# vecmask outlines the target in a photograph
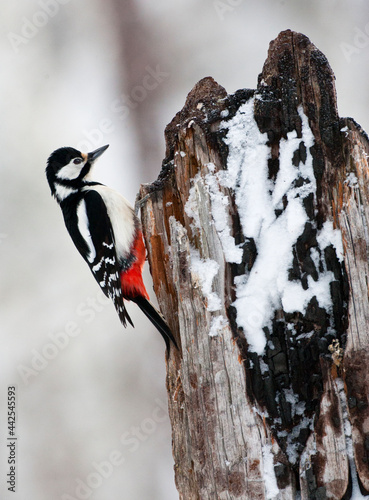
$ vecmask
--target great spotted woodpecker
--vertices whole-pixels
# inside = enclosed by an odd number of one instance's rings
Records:
[[[52,194],[60,206],[63,214],[66,227],[76,247],[89,266],[104,294],[112,299],[122,324],[126,327],[127,321],[133,326],[131,319],[125,307],[124,299],[136,303],[163,336],[169,350],[170,341],[178,347],[169,327],[160,313],[151,303],[142,278],[142,270],[146,255],[140,223],[133,209],[124,197],[114,190],[102,184],[91,180],[91,170],[95,160],[109,147],[107,145],[88,153],[83,153],[71,147],[63,147],[53,152],[47,160],[46,174]]]

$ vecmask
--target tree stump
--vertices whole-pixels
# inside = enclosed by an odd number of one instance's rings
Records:
[[[349,498],[354,494],[369,493],[369,308],[368,291],[369,145],[367,136],[352,119],[338,117],[333,73],[324,55],[303,35],[285,30],[271,44],[256,90],[245,89],[230,95],[210,77],[198,82],[188,96],[184,107],[166,128],[166,155],[159,178],[152,184],[141,186],[140,196],[147,198],[142,210],[142,222],[154,288],[160,306],[182,349],[171,348],[167,361],[167,388],[173,440],[176,485],[181,499],[295,499],[299,493],[302,499]]]

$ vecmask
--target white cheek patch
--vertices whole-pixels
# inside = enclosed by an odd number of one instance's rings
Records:
[[[63,167],[56,173],[56,177],[60,179],[72,180],[77,178],[79,176],[81,171],[85,164],[85,162],[78,164],[74,164],[72,159],[70,163]]]
[[[87,244],[89,249],[89,253],[87,259],[91,264],[95,260],[96,256],[96,252],[91,236],[89,228],[88,219],[86,209],[86,205],[84,200],[82,199],[77,208],[78,226],[80,233]]]

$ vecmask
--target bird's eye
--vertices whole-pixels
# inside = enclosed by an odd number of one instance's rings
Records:
[[[83,159],[82,161],[82,158],[75,158],[73,161],[74,164],[78,164],[82,163]]]

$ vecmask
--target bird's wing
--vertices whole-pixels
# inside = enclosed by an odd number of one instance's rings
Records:
[[[119,265],[116,253],[114,234],[104,201],[98,192],[94,190],[87,190],[77,209],[78,219],[78,226],[79,230],[87,244],[89,250],[85,258],[94,276],[105,295],[112,299],[121,321],[125,327],[127,320],[133,326],[131,319],[125,307],[122,294],[120,279],[120,272]]]

